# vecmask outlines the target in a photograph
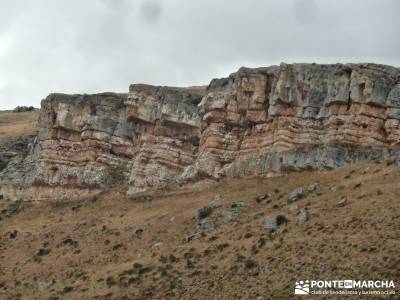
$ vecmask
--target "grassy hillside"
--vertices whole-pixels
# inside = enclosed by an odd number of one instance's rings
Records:
[[[36,125],[38,114],[38,110],[33,111],[16,113],[12,112],[0,112],[0,140],[17,138],[32,135],[34,135],[36,131]]]
[[[385,164],[358,164],[337,171],[294,173],[272,178],[257,177],[226,180],[216,183],[196,185],[192,187],[150,192],[127,198],[125,191],[114,189],[94,197],[68,202],[15,203],[1,202],[0,267],[0,299],[293,299],[295,280],[316,279],[389,279],[400,285],[400,185],[396,184],[400,174],[400,168]],[[309,184],[320,182],[315,192],[308,192],[294,203],[288,204],[288,199],[295,188],[303,187],[306,191]],[[280,214],[281,224],[273,231],[264,228],[266,223]],[[310,296],[306,299],[321,299]]]

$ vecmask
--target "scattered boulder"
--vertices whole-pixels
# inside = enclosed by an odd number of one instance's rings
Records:
[[[160,248],[163,244],[162,242],[158,242],[152,245],[153,250],[154,249]]]
[[[194,238],[194,235],[192,234],[188,235],[186,235],[183,237],[183,241],[187,243],[191,242]]]
[[[336,192],[337,191],[337,187],[336,186],[333,186],[329,187],[329,188],[331,192]]]
[[[282,214],[281,214],[274,217],[267,217],[264,222],[263,227],[265,229],[270,231],[274,231],[278,229],[278,227],[288,222],[288,220],[286,216]]]
[[[210,206],[213,210],[214,209],[221,207],[221,200],[222,198],[220,194],[215,194],[213,198],[209,204],[209,208]]]
[[[267,230],[273,231],[277,229],[278,227],[277,223],[276,225],[276,220],[275,218],[267,217],[264,221],[264,226],[263,224],[264,229],[269,229]]]
[[[338,203],[337,204],[338,207],[343,207],[347,205],[347,199],[346,197],[342,197]]]
[[[299,187],[292,191],[287,201],[290,204],[297,201],[303,197],[304,195],[304,189],[301,187]]]
[[[196,231],[197,233],[201,233],[207,231],[214,231],[216,230],[216,226],[214,222],[211,220],[207,218],[205,219],[204,219],[196,225]]]
[[[239,212],[237,211],[231,211],[233,210],[226,212],[224,215],[224,221],[230,223],[230,222],[234,222],[237,218],[239,214]]]
[[[298,216],[298,222],[299,224],[303,224],[307,222],[309,219],[309,212],[307,210],[303,209],[304,210],[301,210]]]
[[[39,291],[40,290],[45,290],[51,287],[54,283],[54,281],[52,280],[50,281],[40,281],[38,284]]]
[[[144,230],[142,228],[138,227],[134,229],[133,232],[133,236],[137,238],[141,238],[141,236]]]
[[[271,195],[267,193],[262,195],[257,196],[255,200],[256,200],[256,202],[261,204],[262,203],[267,204],[271,202]]]
[[[242,203],[232,203],[230,207],[230,210],[223,215],[224,217],[225,222],[229,222],[228,223],[236,221],[239,215],[241,209],[243,205]]]
[[[319,182],[314,182],[310,184],[307,189],[308,192],[311,193],[315,192],[319,187]]]

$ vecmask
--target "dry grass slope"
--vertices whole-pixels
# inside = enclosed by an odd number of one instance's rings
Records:
[[[258,299],[292,299],[295,281],[301,279],[389,279],[400,285],[400,186],[396,184],[400,174],[400,168],[384,164],[359,164],[338,171],[294,173],[273,178],[256,177],[226,180],[217,183],[162,191],[154,191],[128,198],[124,191],[116,189],[104,192],[97,196],[68,202],[12,203],[1,201],[0,264],[0,299]],[[287,200],[292,190],[299,187],[306,188],[318,180],[319,188],[314,192],[306,192],[304,196],[293,204],[288,204]],[[288,220],[272,232],[263,228],[264,219],[284,214]],[[193,218],[200,207],[209,207],[210,200],[219,197],[200,220]],[[301,210],[307,210],[310,219],[299,225],[298,218]],[[309,295],[308,299],[319,299]]]
[[[0,140],[7,139],[17,138],[32,135],[34,135],[36,131],[36,125],[38,114],[38,110],[33,111],[16,113],[10,112],[0,112]]]

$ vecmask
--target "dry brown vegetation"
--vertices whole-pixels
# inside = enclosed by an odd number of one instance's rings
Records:
[[[36,125],[38,114],[38,110],[34,110],[36,111],[22,112],[17,113],[11,112],[0,112],[0,139],[6,139],[17,138],[32,135],[34,135],[36,131]]]
[[[358,164],[337,171],[293,173],[273,178],[258,177],[224,180],[220,182],[162,191],[153,191],[128,198],[123,190],[115,189],[77,201],[57,201],[33,203],[12,203],[1,200],[0,265],[0,299],[292,299],[295,281],[301,279],[389,279],[400,285],[400,204],[399,167],[383,164]],[[292,190],[299,187],[305,188],[317,180],[320,186],[315,192],[308,193],[293,204],[288,204],[287,200]],[[264,219],[284,214],[289,220],[272,232],[263,228]],[[221,195],[202,220],[194,219],[199,208],[208,206],[217,195]],[[303,208],[309,212],[309,220],[303,224],[298,223],[298,214]],[[348,200],[339,204],[344,197]],[[232,212],[231,219],[227,217]]]

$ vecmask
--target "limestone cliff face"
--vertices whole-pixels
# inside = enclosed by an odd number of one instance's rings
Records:
[[[109,187],[115,184],[129,185],[132,192],[138,191],[154,186],[162,186],[182,172],[184,168],[194,162],[199,144],[199,133],[198,128],[200,121],[197,111],[197,105],[201,100],[202,95],[189,89],[184,89],[143,85],[132,85],[128,94],[107,93],[92,95],[76,95],[52,94],[42,101],[38,127],[38,134],[33,150],[23,163],[11,164],[2,175],[2,184],[14,184],[25,187],[33,186],[42,187],[88,188],[95,189]]]
[[[234,176],[292,169],[313,169],[336,168],[348,163],[364,160],[382,159],[394,153],[394,145],[400,141],[400,73],[398,68],[372,64],[321,65],[309,64],[282,64],[278,67],[251,69],[243,68],[226,78],[212,81],[200,106],[202,121],[200,149],[197,162],[199,170],[215,176]]]
[[[200,121],[197,106],[201,100],[201,94],[194,93],[189,90],[172,88],[158,88],[150,86],[136,85],[131,85],[127,103],[127,122],[133,127],[135,146],[135,153],[131,160],[129,180],[130,192],[135,192],[143,190],[149,187],[161,187],[166,185],[177,176],[182,173],[185,167],[192,165],[195,161],[199,143],[199,129]]]
[[[108,93],[92,95],[74,95],[52,94],[43,101],[38,125],[39,131],[32,151],[22,164],[13,163],[0,174],[3,185],[102,188],[118,184],[126,185],[132,193],[152,187],[162,187],[171,182],[184,183],[206,177],[216,178],[292,170],[337,168],[349,163],[367,160],[380,160],[391,157],[397,160],[400,156],[397,146],[400,140],[400,70],[394,67],[372,64],[321,65],[311,64],[282,64],[278,66],[253,69],[243,68],[226,78],[212,80],[205,93],[201,89],[161,87],[145,85],[131,85],[127,94]]]

